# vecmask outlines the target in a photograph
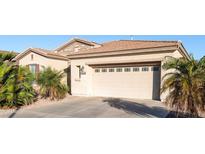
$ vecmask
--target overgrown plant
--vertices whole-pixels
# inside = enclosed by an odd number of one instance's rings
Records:
[[[168,70],[172,70],[163,77],[163,83],[161,91],[162,93],[166,91],[168,91],[168,95],[165,101],[166,105],[170,107],[173,111],[174,110],[177,116],[181,115],[185,116],[194,117],[198,117],[201,111],[202,113],[205,109],[205,57],[198,61],[196,60],[192,57],[192,55],[190,60],[183,58],[179,58],[179,59],[171,57],[163,64],[163,69]]]
[[[5,62],[9,62],[17,55],[15,53],[11,52],[7,53],[0,53],[0,65],[1,65]]]
[[[52,69],[49,67],[44,70],[45,71],[40,72],[40,73],[37,79],[37,83],[40,87],[40,95],[44,98],[50,98],[52,100],[57,99],[61,99],[65,97],[68,91],[68,89],[66,85],[62,83],[61,84],[62,79],[64,76],[63,72],[55,70],[56,69]]]
[[[31,104],[34,101],[35,97],[35,93],[33,88],[32,87],[33,77],[31,73],[28,68],[14,65],[13,63],[3,62],[4,63],[0,65],[0,106],[3,107],[9,107],[7,108],[15,107],[19,107],[25,105]]]

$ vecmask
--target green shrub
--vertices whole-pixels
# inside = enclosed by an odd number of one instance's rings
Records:
[[[33,76],[31,72],[30,72],[28,68],[19,66],[16,66],[11,63],[5,63],[4,61],[4,63],[0,65],[0,106],[2,107],[6,107],[10,108],[13,107],[17,107],[30,104],[34,101],[35,97],[35,93],[33,87],[32,89]]]
[[[44,70],[45,71],[40,72],[40,73],[37,79],[37,82],[40,87],[40,95],[44,98],[50,98],[52,100],[57,99],[61,99],[65,97],[68,92],[68,87],[64,84],[61,83],[61,81],[64,76],[64,74],[62,72],[52,69],[49,67]]]

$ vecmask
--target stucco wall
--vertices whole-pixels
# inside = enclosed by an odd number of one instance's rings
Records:
[[[62,71],[64,72],[64,71],[68,66],[68,61],[64,60],[53,59],[45,57],[35,53],[32,52],[28,54],[22,58],[18,61],[19,65],[25,66],[31,64],[39,64],[41,66],[50,67],[57,70]],[[62,82],[67,83],[67,74],[65,73],[65,77],[63,78]],[[33,54],[33,61],[31,58],[31,54]]]
[[[138,61],[136,62],[143,61],[148,61],[146,60],[153,61],[161,61],[163,62],[164,57],[167,56],[172,56],[177,57],[182,55],[177,51],[173,52],[168,51],[170,52],[165,52],[153,53],[130,55],[118,56],[102,57],[75,59],[71,59],[71,93],[74,95],[91,95],[93,94],[92,87],[93,87],[92,82],[93,72],[93,68],[89,66],[89,63],[99,63],[114,62],[119,63],[125,61]],[[79,79],[78,74],[78,65],[83,66],[84,66],[86,74],[81,76],[81,79]],[[165,73],[162,69],[162,73],[161,76]]]
[[[178,58],[183,57],[181,53],[177,50],[175,51],[170,55],[173,57]],[[163,69],[161,71],[161,86],[163,84],[163,80],[162,79],[164,75],[172,71],[175,71],[173,70],[167,71]],[[169,92],[170,91],[167,91],[161,94],[161,100],[164,101],[166,97]],[[163,59],[161,65],[163,65],[165,61],[165,59]]]

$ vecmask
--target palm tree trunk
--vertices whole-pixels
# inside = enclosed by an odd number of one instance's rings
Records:
[[[191,91],[188,97],[188,114],[192,117],[199,117],[197,108],[196,108],[193,98],[192,93]]]

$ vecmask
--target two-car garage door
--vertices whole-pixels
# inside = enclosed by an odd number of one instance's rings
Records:
[[[116,97],[133,98],[146,99],[150,99],[159,100],[160,98],[160,67],[159,63],[154,65],[143,65],[137,66],[139,65],[109,66],[103,65],[101,66],[93,67],[93,95],[96,96]]]

